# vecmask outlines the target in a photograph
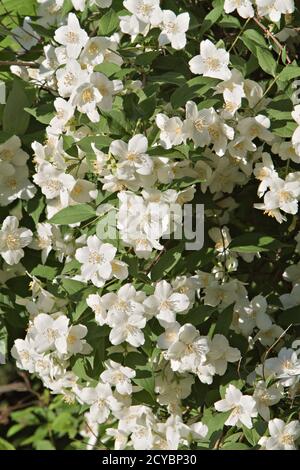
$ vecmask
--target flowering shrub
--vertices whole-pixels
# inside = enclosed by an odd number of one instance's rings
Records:
[[[14,363],[22,380],[20,390],[3,386],[4,400],[0,417],[5,430],[0,446],[45,449],[78,447],[116,449],[296,449],[300,439],[299,405],[300,355],[300,227],[297,215],[300,196],[300,81],[299,44],[300,12],[293,0],[213,0],[0,0],[2,92],[0,146],[0,283],[0,327],[1,381],[15,379]],[[198,235],[185,221],[193,219],[204,234],[201,245],[190,242]],[[198,206],[205,208],[199,226]]]

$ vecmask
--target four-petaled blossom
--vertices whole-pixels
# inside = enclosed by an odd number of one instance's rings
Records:
[[[90,279],[94,285],[101,288],[105,283],[105,282],[113,277],[112,261],[114,260],[117,250],[114,246],[108,243],[102,243],[96,235],[88,237],[87,242],[87,246],[76,250],[75,257],[82,265],[81,268],[81,277],[87,283]]]
[[[252,397],[248,395],[243,395],[241,391],[233,385],[231,384],[226,388],[225,398],[221,400],[216,402],[214,405],[217,411],[224,412],[231,411],[231,412],[228,418],[225,422],[225,425],[232,426],[239,426],[243,425],[249,429],[253,428],[252,427],[252,418],[257,416],[256,403]]]
[[[192,72],[194,74],[202,75],[208,77],[217,78],[223,80],[229,80],[231,76],[231,73],[228,67],[229,61],[229,53],[223,49],[219,49],[209,40],[203,40],[200,45],[200,55],[195,56],[194,58],[190,60],[189,65]]]
[[[286,424],[283,420],[276,418],[269,421],[268,426],[270,437],[263,436],[259,441],[259,443],[263,449],[270,450],[297,450],[296,442],[300,435],[300,425],[299,421],[293,420]]]
[[[179,50],[184,48],[186,44],[186,33],[189,27],[190,18],[188,13],[183,13],[177,16],[176,16],[174,12],[169,10],[164,10],[162,13],[162,22],[161,27],[162,31],[159,37],[159,45],[165,45],[171,43],[172,48]]]
[[[2,227],[0,231],[0,254],[7,264],[12,265],[16,265],[21,259],[24,255],[24,251],[23,248],[27,246],[31,243],[33,234],[31,230],[24,228],[19,228],[19,223],[18,219],[14,216],[8,216],[3,222]]]
[[[77,59],[82,49],[85,45],[88,40],[88,36],[86,32],[81,28],[77,16],[73,13],[69,13],[67,25],[63,26],[56,30],[54,38],[58,43],[66,47],[66,51],[69,58]]]

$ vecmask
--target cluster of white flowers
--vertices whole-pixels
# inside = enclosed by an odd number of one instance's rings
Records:
[[[17,339],[12,350],[12,354],[15,359],[19,368],[35,373],[40,377],[46,387],[50,389],[55,393],[63,393],[64,389],[68,389],[76,384],[77,378],[75,374],[67,370],[69,365],[69,360],[71,356],[78,354],[87,354],[91,352],[91,348],[84,338],[88,332],[86,326],[80,324],[69,326],[69,320],[66,315],[61,314],[57,312],[55,317],[49,314],[42,313],[38,314],[30,324],[25,339]]]
[[[262,259],[273,239],[253,248],[234,243],[239,229],[251,236],[255,229],[252,219],[247,227],[234,215],[243,208],[238,191],[249,188],[249,209],[259,209],[276,221],[265,219],[276,226],[290,220],[289,233],[297,229],[296,215],[300,198],[300,172],[295,170],[300,162],[300,105],[295,105],[291,115],[297,125],[290,138],[281,137],[273,129],[271,115],[266,110],[270,102],[267,85],[247,78],[224,44],[202,39],[194,57],[189,50],[186,68],[194,85],[210,91],[208,103],[199,103],[197,92],[190,95],[178,106],[160,100],[149,120],[137,119],[129,132],[120,121],[124,103],[135,92],[139,99],[159,94],[159,87],[146,96],[148,65],[130,79],[133,57],[142,55],[136,42],[159,30],[155,52],[163,61],[166,53],[185,49],[191,15],[161,9],[159,0],[124,0],[123,6],[131,14],[119,16],[119,31],[109,36],[90,34],[80,26],[79,13],[69,12],[61,18],[63,0],[39,0],[39,25],[55,25],[54,39],[44,48],[36,69],[12,66],[12,72],[39,88],[41,84],[53,93],[54,112],[48,122],[45,141],[32,143],[34,171],[31,183],[27,163],[29,155],[22,150],[20,137],[14,136],[0,145],[0,205],[7,206],[18,199],[28,202],[38,190],[45,205],[45,217],[35,219],[35,232],[30,224],[22,224],[23,212],[17,205],[10,209],[0,228],[1,283],[8,286],[11,279],[20,274],[31,277],[32,296],[15,299],[17,306],[27,311],[29,324],[25,339],[16,339],[12,352],[18,367],[36,375],[53,394],[62,394],[68,403],[76,401],[86,408],[85,417],[89,430],[81,433],[96,445],[100,424],[106,423],[102,442],[114,441],[115,449],[178,449],[199,441],[208,448],[210,420],[197,402],[192,413],[187,402],[194,388],[219,383],[209,402],[214,414],[227,413],[224,426],[252,429],[260,419],[268,430],[255,443],[263,449],[296,449],[300,435],[300,422],[276,418],[276,404],[300,396],[300,344],[283,326],[289,323],[281,318],[300,303],[300,232],[288,241],[290,261],[283,259],[284,269],[277,271],[275,267],[285,245],[281,244],[274,258],[269,259],[277,286],[267,294],[254,281],[253,263]],[[164,263],[168,250],[164,242],[182,226],[182,218],[175,210],[194,200],[208,202],[205,209],[209,225],[203,257],[196,253],[184,272],[172,271],[182,261],[177,253]],[[224,0],[225,14],[236,11],[243,18],[263,17],[275,23],[295,9],[294,0]],[[73,362],[93,353],[95,338],[89,329],[91,324],[105,351],[101,372],[93,379],[79,373]],[[38,277],[28,273],[25,249],[33,249],[43,265],[59,263],[59,271],[44,275],[51,285],[43,285]],[[39,38],[29,17],[13,35],[25,51],[38,44]],[[96,13],[112,6],[112,0],[71,0],[76,12],[91,8]],[[98,220],[115,214],[117,236],[113,239],[101,235]],[[80,226],[80,218],[56,223],[60,210],[77,209],[90,210]],[[136,399],[149,375],[154,384],[149,393],[152,405]],[[147,363],[140,367],[129,366],[129,357],[142,351],[147,355]],[[65,286],[69,283],[83,290],[79,304]],[[105,120],[114,117],[122,131],[110,130]],[[150,42],[142,48],[145,55],[154,49]],[[252,203],[253,194],[264,201]],[[89,312],[89,323],[84,324],[85,312]],[[255,217],[264,217],[259,211],[254,210]],[[179,79],[169,73],[170,81]],[[115,70],[122,71],[114,80]]]
[[[21,149],[21,141],[18,136],[13,136],[0,145],[0,205],[5,206],[18,199],[28,200],[33,198],[36,192],[36,188],[29,180],[29,171],[27,166],[27,162],[29,155]]]
[[[243,18],[252,18],[255,14],[255,8],[257,9],[257,13],[259,16],[263,16],[267,17],[270,21],[276,22],[280,21],[281,15],[289,14],[293,13],[295,9],[295,5],[294,0],[225,0],[224,5],[224,9],[226,13],[230,13],[236,10],[239,15]]]

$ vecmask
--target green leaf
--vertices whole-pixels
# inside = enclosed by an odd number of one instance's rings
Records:
[[[275,250],[283,246],[289,246],[277,240],[272,237],[257,233],[247,233],[237,237],[230,243],[229,248],[232,251],[243,253],[255,253],[264,251]]]
[[[234,306],[230,305],[223,311],[219,313],[219,316],[214,330],[214,334],[219,333],[217,334],[222,334],[227,337],[229,332],[230,327],[232,322],[233,314],[233,307]]]
[[[294,79],[300,77],[300,68],[299,66],[287,65],[280,73],[278,76],[278,80],[282,81],[286,81]]]
[[[181,258],[181,254],[184,248],[184,244],[180,243],[174,247],[166,252],[162,256],[159,260],[153,267],[151,271],[151,278],[154,282],[162,278],[171,271]]]
[[[41,441],[37,441],[34,446],[36,450],[56,450],[52,443],[48,440],[39,440]]]
[[[25,108],[29,106],[29,101],[26,95],[25,90],[25,83],[15,78],[12,89],[8,97],[7,102],[4,109],[3,118],[3,130],[8,133],[19,135],[21,135],[25,133],[28,127],[30,118],[27,112],[26,114]]]
[[[154,400],[155,398],[155,390],[154,392],[155,386],[155,379],[153,375],[143,378],[137,378],[133,379],[133,381],[135,384],[140,386],[144,390],[149,393]]]
[[[37,194],[37,196],[27,202],[27,206],[26,209],[28,213],[32,218],[36,225],[39,221],[40,217],[43,212],[45,207],[45,203],[44,198],[40,195],[42,194]]]
[[[174,109],[181,108],[179,107],[185,106],[186,102],[195,98],[202,96],[207,92],[212,89],[212,87],[219,81],[213,78],[203,77],[195,77],[187,82],[186,84],[176,89],[176,90],[171,96],[171,104]]]
[[[260,66],[266,73],[275,77],[276,73],[277,64],[272,54],[272,53],[267,50],[263,50],[259,45],[257,48],[256,46],[256,55]]]
[[[48,125],[54,116],[53,106],[49,104],[45,105],[42,105],[37,108],[24,108],[25,111],[34,117],[37,121],[42,123]]]
[[[250,450],[249,446],[243,443],[235,442],[237,443],[232,443],[226,444],[221,447],[222,450]]]
[[[288,326],[291,324],[295,325],[299,325],[300,323],[300,307],[296,306],[285,310],[279,316],[279,324],[283,326]]]
[[[67,225],[85,221],[90,219],[96,216],[95,210],[87,204],[79,204],[77,205],[71,206],[63,209],[53,216],[48,222],[59,225]]]
[[[200,39],[202,37],[207,30],[211,28],[211,26],[217,22],[221,16],[224,10],[224,0],[216,0],[214,3],[214,7],[205,17],[202,23],[202,25],[198,34],[199,34]]]
[[[85,284],[79,281],[71,279],[65,278],[63,279],[62,280],[62,285],[65,291],[72,297],[77,297],[78,295],[86,286]]]
[[[114,10],[113,9],[109,9],[102,17],[99,22],[98,34],[102,36],[108,36],[112,34],[119,26],[119,20],[118,16]]]
[[[5,439],[1,438],[0,439],[0,450],[15,450],[15,447],[7,441]]]
[[[54,279],[58,272],[58,268],[40,264],[36,266],[31,273],[32,275],[37,277],[40,278],[40,277],[51,281]]]
[[[151,65],[154,60],[159,56],[159,52],[155,51],[151,51],[149,52],[143,53],[137,56],[135,60],[135,64],[137,65],[144,66]]]

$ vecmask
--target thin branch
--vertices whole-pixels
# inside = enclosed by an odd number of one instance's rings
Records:
[[[19,61],[15,60],[17,61],[0,61],[0,66],[12,66],[14,65],[22,67],[33,67],[38,68],[39,66],[40,65],[35,62],[23,61]]]
[[[278,338],[269,348],[266,352],[263,359],[262,375],[264,380],[266,380],[265,377],[265,362],[269,354],[272,350],[280,341],[291,327],[292,325],[291,323],[282,333]]]
[[[280,51],[280,53],[281,57],[284,50],[284,48],[277,38],[255,17],[252,17],[253,20],[265,34],[268,38],[272,39],[272,41],[276,44]],[[292,61],[286,52],[286,60],[288,64],[291,64]]]

